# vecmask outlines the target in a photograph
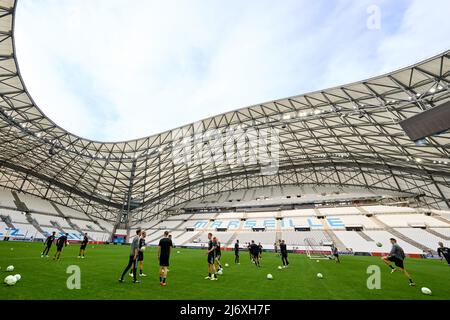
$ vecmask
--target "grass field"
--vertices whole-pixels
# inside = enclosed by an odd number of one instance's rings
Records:
[[[277,270],[281,260],[273,253],[263,253],[262,268],[257,268],[249,262],[248,252],[241,252],[241,265],[234,265],[234,256],[232,252],[223,252],[222,263],[230,264],[218,281],[203,280],[207,273],[205,250],[175,249],[172,255],[167,287],[160,287],[155,247],[145,251],[145,263],[144,270],[148,277],[140,278],[141,284],[133,284],[128,274],[125,283],[118,282],[121,273],[128,261],[129,247],[116,246],[88,245],[87,259],[77,259],[79,245],[72,245],[65,248],[60,261],[54,261],[50,258],[40,258],[42,244],[32,243],[0,242],[0,274],[2,279],[11,273],[4,271],[8,265],[15,265],[13,274],[20,273],[22,278],[13,288],[2,284],[0,288],[0,299],[148,299],[217,299],[221,300],[236,299],[287,299],[436,299],[450,299],[450,269],[444,262],[415,259],[407,259],[406,266],[418,286],[409,288],[407,280],[399,271],[390,275],[390,270],[376,257],[365,257],[343,256],[341,264],[326,260],[310,260],[306,256],[290,254],[290,265],[289,269]],[[365,272],[370,265],[377,265],[381,267],[381,290],[369,290],[365,284],[369,275]],[[81,290],[69,290],[66,286],[66,280],[70,275],[65,272],[69,265],[78,265],[81,270]],[[419,289],[424,286],[434,291],[432,296],[423,295]],[[273,280],[265,279],[268,272],[274,276]],[[324,275],[323,280],[316,277],[318,271]],[[51,255],[56,251],[52,246]]]

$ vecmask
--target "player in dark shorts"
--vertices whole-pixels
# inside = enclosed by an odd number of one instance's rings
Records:
[[[213,239],[216,243],[215,258],[216,270],[219,271],[223,270],[220,260],[221,258],[221,244],[217,238],[215,236]]]
[[[280,247],[280,253],[282,260],[283,268],[287,268],[289,264],[288,257],[288,253],[286,244],[284,240],[281,240],[279,247]]]
[[[259,247],[255,243],[253,239],[250,246],[250,251],[251,253],[253,264],[254,262],[257,267],[260,267],[259,254]]]
[[[161,239],[159,243],[158,250],[158,257],[160,268],[159,272],[160,278],[160,285],[162,286],[166,286],[167,273],[167,269],[169,266],[169,262],[171,250],[173,246],[171,239],[169,237],[169,232],[165,230],[164,234],[164,238]]]
[[[67,246],[68,242],[68,233],[66,233],[58,238],[56,242],[57,250],[53,260],[59,260],[63,247]]]
[[[209,275],[204,279],[207,280],[218,280],[217,277],[215,265],[215,255],[217,244],[214,242],[212,233],[208,233],[208,250],[206,254],[207,255],[208,269],[208,273]]]
[[[278,245],[276,241],[274,244],[274,251],[277,255],[278,251]]]
[[[131,248],[128,265],[127,265],[122,274],[120,280],[119,278],[119,282],[124,282],[124,277],[128,271],[132,268],[133,276],[133,283],[139,283],[141,282],[137,280],[136,275],[137,264],[137,260],[139,249],[140,236],[142,231],[141,232],[141,228],[136,230],[136,235],[131,244]]]
[[[78,258],[85,258],[85,253],[88,242],[89,242],[88,235],[89,234],[85,233],[84,236],[83,240],[82,240],[79,253]]]
[[[392,248],[388,256],[382,257],[382,259],[391,269],[391,273],[395,272],[396,268],[392,266],[392,263],[394,263],[396,267],[400,268],[409,281],[409,285],[411,286],[415,286],[415,284],[411,278],[408,272],[405,270],[404,265],[405,254],[403,250],[397,243],[396,239],[392,238],[391,237],[390,241],[392,245]]]
[[[239,247],[239,240],[236,240],[236,242],[234,246],[235,260],[235,264],[240,264],[239,259],[240,259],[239,252],[240,248]]]
[[[444,244],[441,242],[438,243],[439,247],[437,250],[438,255],[441,259],[441,261],[444,257],[450,267],[450,250],[448,247],[444,247]]]
[[[247,247],[249,254],[250,262],[253,262],[252,258],[251,243],[249,242],[247,246]]]
[[[333,243],[331,246],[331,250],[333,255],[336,262],[336,263],[340,263],[339,252],[337,248]]]
[[[53,243],[55,239],[55,232],[52,232],[52,234],[48,236],[45,242],[45,246],[43,252],[41,253],[41,257],[42,259],[45,255],[48,259],[48,254]]]
[[[138,256],[137,260],[139,264],[139,276],[144,277],[148,276],[147,275],[143,273],[143,267],[144,255],[145,245],[146,231],[142,231],[139,241],[139,249]],[[130,276],[133,276],[132,272],[130,272]]]

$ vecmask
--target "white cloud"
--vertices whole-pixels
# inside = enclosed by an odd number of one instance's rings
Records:
[[[387,37],[379,47],[378,52],[382,67],[383,72],[387,72],[393,69],[410,65],[450,49],[450,19],[447,18],[450,11],[450,1],[446,0],[412,0],[402,20],[400,29],[394,34]]]
[[[434,27],[429,21],[443,20],[446,11],[438,8],[428,8],[429,17],[419,19],[421,11],[428,1],[413,1],[406,12],[393,13],[397,7],[390,0],[339,1],[330,5],[329,1],[289,1],[279,2],[254,0],[250,1],[156,1],[136,0],[125,5],[120,0],[40,0],[20,0],[17,14],[16,37],[19,62],[26,84],[37,103],[50,118],[67,130],[84,137],[106,141],[136,138],[174,128],[212,115],[258,103],[357,80],[404,65],[405,61],[415,62],[425,54],[445,49],[447,45],[441,36],[450,30],[449,22],[443,22],[431,37],[423,38]],[[396,28],[385,22],[380,31],[366,30],[367,6],[377,2],[383,10],[385,19],[402,21]],[[426,50],[418,50],[425,42]],[[440,5],[448,7],[445,0]],[[415,44],[408,43],[415,38]]]

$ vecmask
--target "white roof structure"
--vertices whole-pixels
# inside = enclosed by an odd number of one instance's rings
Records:
[[[15,0],[0,0],[0,186],[34,195],[84,212],[91,216],[116,221],[125,213],[134,221],[147,220],[185,202],[226,191],[288,185],[304,186],[309,185],[365,188],[373,190],[384,190],[422,195],[423,205],[438,209],[449,209],[450,203],[449,132],[427,138],[428,144],[419,146],[410,140],[399,125],[400,121],[450,100],[450,51],[402,70],[356,83],[316,92],[259,104],[222,114],[155,135],[131,141],[107,143],[88,140],[74,135],[55,124],[38,108],[29,94],[20,73],[14,46],[14,30]],[[247,163],[214,161],[228,145],[238,152],[248,152],[234,141],[242,135],[247,139],[262,132],[270,132],[271,143],[264,146],[266,152],[255,161]],[[188,161],[180,161],[179,157],[186,142],[196,145],[190,152]],[[267,164],[276,158],[276,170],[266,170]],[[201,152],[209,156],[193,161],[191,156]],[[231,127],[239,133],[232,135],[225,134]]]

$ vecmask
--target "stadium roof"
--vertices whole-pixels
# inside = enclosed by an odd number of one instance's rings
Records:
[[[14,17],[16,0],[0,0],[0,186],[38,196],[83,211],[92,216],[115,221],[122,212],[129,212],[133,220],[144,220],[193,199],[231,190],[282,185],[310,185],[363,188],[404,192],[423,195],[423,205],[443,209],[450,209],[450,179],[449,132],[428,138],[426,145],[417,145],[406,136],[398,122],[450,100],[450,51],[444,53],[410,67],[375,78],[335,88],[265,103],[229,112],[153,136],[125,142],[105,143],[88,140],[69,133],[51,121],[36,105],[27,90],[20,74],[14,46]],[[179,161],[180,143],[187,140],[202,147],[213,159],[236,135],[226,135],[224,130],[238,127],[238,135],[247,137],[270,128],[272,144],[265,145],[267,153],[255,162],[242,164],[219,161],[208,161],[206,157],[194,162]],[[276,168],[266,171],[267,162],[276,158]],[[270,149],[278,142],[280,149]]]

